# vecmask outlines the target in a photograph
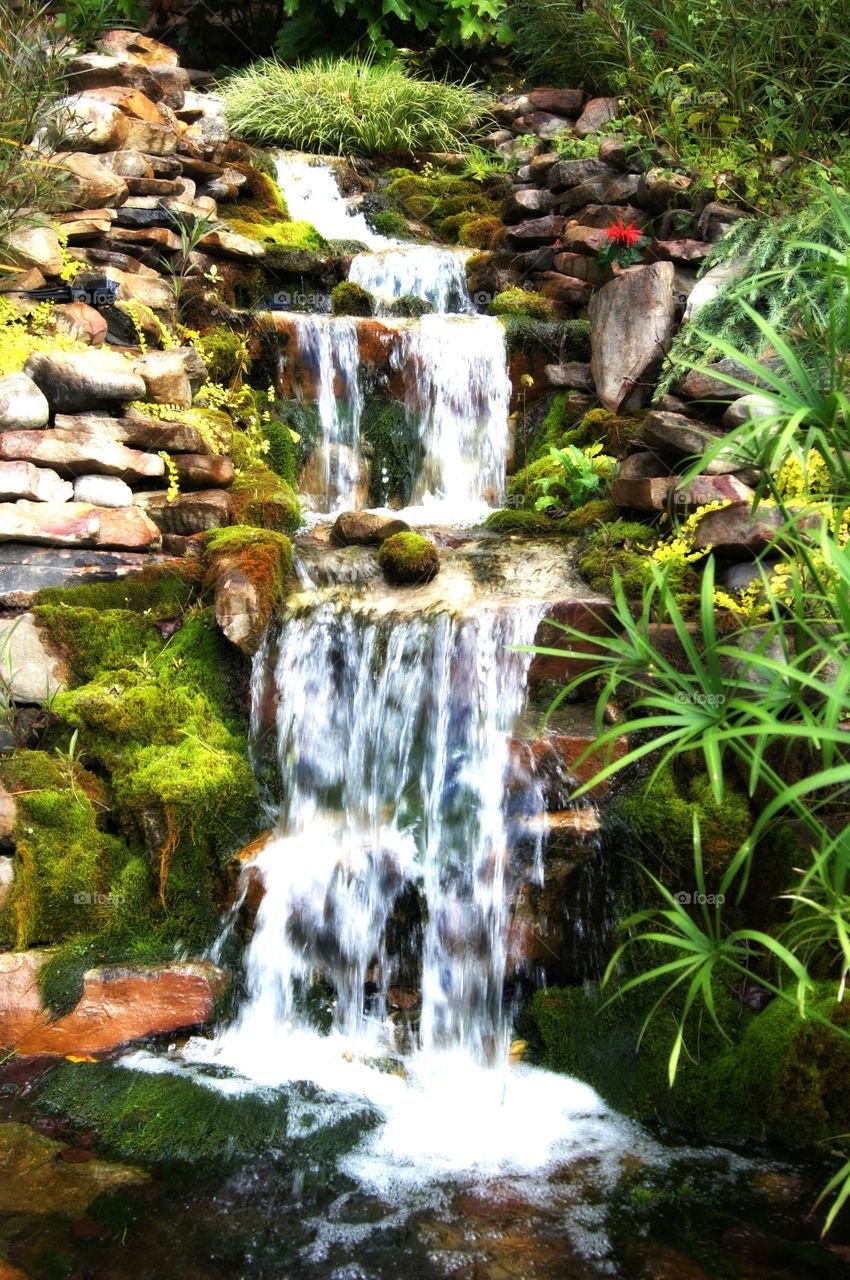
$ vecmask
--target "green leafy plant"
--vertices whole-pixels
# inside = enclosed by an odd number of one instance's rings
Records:
[[[550,446],[549,457],[553,466],[551,473],[537,478],[532,482],[540,494],[534,502],[534,510],[541,511],[562,507],[564,497],[572,508],[580,506],[596,496],[612,472],[614,460],[602,452],[604,445],[600,440],[582,448],[572,444],[562,447]]]
[[[349,58],[317,60],[293,67],[271,60],[262,61],[223,81],[222,89],[234,131],[260,144],[286,144],[307,150],[341,154],[458,150],[473,136],[485,111],[481,94],[468,85],[411,76],[398,61],[387,63]]]

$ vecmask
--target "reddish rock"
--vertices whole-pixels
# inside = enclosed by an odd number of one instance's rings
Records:
[[[638,207],[630,205],[605,204],[591,204],[580,210],[571,222],[575,221],[583,226],[606,229],[621,220],[627,225],[634,225],[640,228],[644,228],[649,220],[649,215]]]
[[[564,270],[567,261],[573,257],[577,252],[582,255],[589,254],[596,255],[607,242],[607,236],[604,229],[591,227],[582,225],[572,220],[566,226],[560,238],[560,244],[568,246],[572,253],[567,255],[556,255],[555,263],[557,270]],[[596,270],[598,275],[604,279],[602,268],[597,266]],[[575,272],[576,276],[582,278],[579,270]],[[563,263],[559,264],[558,259],[563,259]],[[587,270],[594,270],[590,266]]]
[[[134,550],[159,549],[160,536],[157,526],[136,506],[125,508],[101,508],[85,504],[70,502],[62,504],[19,501],[15,503],[0,503],[0,543],[9,541],[50,545],[56,547],[69,546]]]
[[[121,86],[137,89],[155,102],[162,99],[163,92],[155,76],[142,65],[104,54],[91,53],[76,57],[67,62],[66,73],[69,84],[76,92],[92,88]]]
[[[559,157],[556,152],[548,152],[532,158],[528,165],[530,181],[539,186],[543,186],[547,184],[549,172],[558,161]]]
[[[65,502],[72,497],[73,487],[68,481],[62,480],[56,472],[50,469],[37,467],[26,461],[0,461],[0,502],[21,499],[51,502]]]
[[[338,545],[378,545],[396,533],[409,531],[410,527],[404,520],[367,511],[349,511],[342,513],[337,517],[331,530],[331,541]]]
[[[603,599],[569,600],[554,603],[547,609],[546,618],[538,628],[534,642],[538,647],[572,651],[596,657],[605,648],[592,642],[574,642],[557,626],[552,625],[553,621],[572,626],[590,635],[607,636],[610,632],[611,604]],[[545,680],[553,680],[566,683],[587,668],[581,657],[564,657],[560,652],[554,655],[537,653],[533,656],[529,671],[529,682],[533,685]]]
[[[575,126],[575,133],[582,138],[601,131],[605,125],[616,119],[619,109],[618,99],[610,97],[599,97],[588,100]]]
[[[618,475],[612,486],[612,499],[618,506],[646,512],[667,510],[671,506],[680,511],[685,511],[716,502],[741,503],[751,501],[754,495],[753,490],[732,475],[698,476],[686,483],[676,476],[631,479]]]
[[[103,1054],[136,1040],[205,1024],[211,1016],[215,1000],[223,994],[227,984],[226,974],[207,961],[167,964],[145,967],[113,967],[89,970],[84,976],[82,998],[70,1013],[52,1022],[50,1013],[43,1007],[37,981],[38,970],[51,954],[48,950],[0,954],[0,1045],[22,1057]]]
[[[0,461],[28,460],[52,468],[63,475],[77,475],[85,473],[119,476],[129,482],[164,477],[165,469],[163,459],[157,455],[134,450],[97,431],[70,432],[56,428],[36,431],[6,431],[0,434]]]
[[[554,271],[533,274],[532,279],[535,287],[540,294],[553,300],[573,306],[583,306],[588,300],[592,291],[590,283],[585,280],[568,276],[558,272]]]
[[[144,510],[163,533],[188,535],[226,526],[234,522],[233,502],[228,493],[219,489],[180,494],[170,501],[165,492],[159,491],[136,492],[135,501]]]
[[[697,524],[694,536],[694,546],[698,548],[712,548],[729,555],[744,558],[760,553],[779,539],[787,518],[778,508],[761,506],[753,513],[750,501],[739,501],[720,509],[706,513]]]
[[[98,49],[123,61],[127,61],[147,66],[170,66],[175,67],[179,65],[179,56],[171,47],[137,31],[122,29],[111,29],[101,33],[95,42]]]
[[[623,459],[619,466],[616,478],[621,481],[651,478],[669,475],[669,468],[657,454],[653,452],[646,451],[632,454]]]
[[[98,434],[123,444],[152,453],[164,450],[170,453],[183,452],[197,454],[210,452],[210,446],[196,429],[182,422],[149,417],[140,411],[133,410],[121,418],[108,417],[91,414],[61,415],[55,415],[55,429],[68,433]],[[229,441],[224,442],[229,448]]]
[[[172,464],[176,470],[180,487],[185,490],[194,490],[220,487],[225,488],[233,483],[235,472],[230,458],[218,455],[183,453],[173,455]]]
[[[88,89],[86,97],[96,98],[111,104],[130,117],[150,123],[161,125],[168,122],[163,110],[141,91],[128,87],[113,86]]]
[[[683,238],[679,239],[655,241],[649,246],[647,252],[649,257],[658,260],[667,260],[676,262],[699,263],[703,261],[713,247],[710,243],[692,239]]]
[[[566,116],[578,116],[581,112],[587,96],[584,90],[578,89],[551,87],[540,87],[530,91],[526,96],[535,110],[555,113]]]
[[[542,111],[535,111],[514,120],[512,127],[517,135],[532,134],[543,141],[549,141],[573,130],[572,121],[563,116]]]
[[[100,348],[106,339],[108,328],[107,322],[99,311],[83,302],[74,302],[65,304],[54,304],[50,312],[50,324],[57,331],[65,333],[77,341],[94,348]]]

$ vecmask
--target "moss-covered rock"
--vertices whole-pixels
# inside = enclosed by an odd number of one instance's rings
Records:
[[[400,211],[412,219],[435,229],[442,238],[457,240],[460,229],[476,217],[493,214],[494,206],[481,185],[473,180],[439,171],[419,173],[398,168],[387,175],[390,180],[385,190],[386,195]]]
[[[254,219],[231,216],[228,223],[234,232],[252,238],[269,247],[286,250],[298,250],[315,253],[322,253],[330,250],[328,243],[312,224],[304,220]]]
[[[387,209],[378,210],[367,215],[367,220],[375,231],[379,234],[393,239],[408,240],[413,238],[409,229],[406,218],[398,210]]]
[[[583,577],[595,591],[606,593],[610,591],[615,570],[619,577],[625,594],[631,598],[639,598],[651,578],[648,553],[658,540],[657,532],[649,526],[638,522],[619,519],[603,528],[590,532],[578,560],[578,568]]]
[[[533,319],[548,320],[552,318],[554,311],[554,304],[551,300],[531,290],[517,286],[502,291],[496,295],[490,305],[490,313],[497,316],[525,316]]]
[[[235,517],[238,523],[285,533],[293,532],[301,525],[301,514],[298,499],[290,483],[265,464],[254,462],[248,465],[239,465],[239,453],[234,449],[234,461],[237,466],[236,476],[230,489]]]
[[[480,215],[468,219],[460,229],[458,237],[460,244],[467,247],[485,250],[495,249],[501,243],[504,233],[504,227],[500,218],[494,215]]]
[[[427,300],[414,295],[404,295],[392,301],[387,308],[388,314],[402,318],[417,318],[434,312],[434,305]]]
[[[111,800],[109,789],[69,751],[66,737],[64,755],[22,750],[0,760],[0,782],[16,801],[16,822],[12,837],[15,845],[15,881],[0,915],[0,940],[21,950],[35,944],[52,944],[76,934],[114,927],[124,913],[123,874],[132,863],[134,851],[125,841],[103,829]]]
[[[510,534],[525,534],[529,536],[549,536],[553,535],[570,536],[581,534],[598,524],[616,520],[620,511],[608,500],[598,499],[586,503],[561,517],[551,517],[545,512],[523,509],[505,509],[492,512],[485,521],[483,526],[495,532]]]
[[[370,316],[374,314],[375,306],[373,297],[369,291],[353,281],[343,281],[336,285],[331,293],[331,308],[333,313],[339,315],[364,316]]]
[[[562,320],[546,320],[522,313],[502,316],[509,355],[518,352],[529,354],[540,351],[548,355],[548,363],[575,361],[586,362],[590,359],[590,321],[582,319]]]
[[[257,651],[271,619],[284,598],[292,566],[291,543],[282,533],[243,526],[235,526],[209,532],[205,538],[207,581],[213,586],[216,619],[226,637],[244,653],[252,655]]]
[[[210,381],[229,386],[246,368],[246,335],[223,324],[217,324],[205,330],[201,339],[200,348],[207,366],[207,371]]]
[[[647,989],[605,1006],[606,996],[593,987],[538,991],[531,1000],[531,1015],[542,1042],[545,1065],[590,1081],[614,1107],[629,1115],[663,1122],[710,1139],[772,1138],[800,1148],[850,1130],[850,1042],[811,1018],[801,1019],[795,1007],[777,998],[756,1015],[730,994],[716,993],[719,1018],[732,1043],[722,1038],[707,1018],[691,1027],[673,1088],[668,1087],[667,1063],[676,1032],[673,1015],[662,1006],[640,1035],[647,1013],[660,992]],[[836,1001],[835,984],[822,984],[810,1004],[811,1010],[842,1029],[850,1027],[850,1009]]]
[[[439,555],[433,543],[422,535],[412,532],[402,532],[392,536],[383,543],[378,553],[378,561],[388,581],[398,585],[422,584],[431,580],[439,570]]]

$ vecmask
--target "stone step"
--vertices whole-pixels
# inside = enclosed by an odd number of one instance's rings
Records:
[[[157,526],[139,507],[107,508],[72,502],[59,504],[22,501],[14,503],[0,503],[0,542],[25,542],[38,544],[123,550],[159,549],[161,540]]]
[[[33,604],[39,591],[48,587],[69,587],[91,583],[119,580],[154,568],[179,567],[179,562],[172,557],[156,553],[52,548],[12,542],[0,543],[0,608],[7,610],[27,608]]]

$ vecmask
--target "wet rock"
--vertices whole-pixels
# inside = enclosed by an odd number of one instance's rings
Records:
[[[536,215],[542,215],[547,213],[552,209],[555,199],[554,194],[545,189],[533,188],[529,190],[515,190],[507,198],[503,207],[502,218],[505,223],[512,224],[520,222]]]
[[[564,631],[552,623],[560,623],[592,635],[606,636],[610,634],[611,605],[609,600],[597,598],[560,600],[547,609],[547,618],[539,626],[534,638],[534,645],[540,648],[560,650],[568,648],[578,655],[586,652],[589,657],[597,658],[606,650],[592,641],[564,643]],[[541,682],[550,680],[566,683],[586,669],[586,663],[581,656],[571,657],[541,653],[535,653],[532,659],[529,671],[529,684],[533,687]]]
[[[401,519],[366,511],[351,511],[341,513],[336,519],[331,530],[331,540],[339,546],[380,544],[396,533],[409,532],[409,525]]]
[[[129,485],[116,476],[106,476],[97,474],[79,476],[73,483],[73,498],[75,502],[86,503],[103,507],[123,507],[133,505],[133,495]]]
[[[62,480],[56,472],[50,469],[37,467],[26,461],[0,461],[0,501],[23,499],[37,501],[62,503],[71,499],[74,488],[68,481]]]
[[[638,407],[649,400],[654,376],[672,340],[675,312],[673,293],[674,268],[669,262],[628,269],[603,287],[590,301],[592,371],[597,392],[604,406],[612,412]]]
[[[555,113],[565,116],[579,116],[587,96],[584,90],[578,89],[551,87],[539,87],[532,90],[526,95],[529,103],[536,110]]]
[[[564,227],[564,218],[553,214],[544,217],[521,222],[511,227],[507,232],[507,239],[513,247],[522,250],[544,245],[551,243],[559,237]]]
[[[63,178],[61,193],[62,208],[83,210],[120,205],[128,198],[128,186],[120,173],[109,167],[101,157],[84,152],[60,152],[51,157],[51,163],[66,171],[69,176]]]
[[[67,685],[68,673],[65,663],[50,647],[46,637],[38,627],[33,614],[26,613],[10,619],[0,619],[0,652],[3,658],[0,673],[0,683],[16,702],[34,704],[47,702]]]
[[[57,275],[62,271],[63,262],[61,250],[57,234],[53,227],[48,225],[30,225],[16,228],[6,238],[4,252],[7,256],[6,260],[21,266],[36,268],[49,277]]]
[[[181,489],[207,489],[217,487],[225,488],[233,483],[235,472],[230,458],[218,455],[204,454],[178,453],[173,456],[172,463],[176,471]]]
[[[11,1215],[50,1214],[73,1219],[81,1216],[92,1202],[100,1196],[130,1186],[148,1183],[151,1175],[137,1169],[97,1159],[75,1164],[60,1160],[64,1145],[26,1125],[15,1122],[0,1126],[0,1160],[8,1172],[0,1187],[0,1213]]]
[[[69,352],[45,352],[33,354],[26,363],[25,370],[46,397],[52,409],[63,413],[86,410],[106,404],[145,398],[145,384],[142,378],[133,372],[131,363],[117,352],[91,350],[83,353]]]
[[[146,389],[145,400],[187,408],[191,407],[194,394],[206,379],[207,370],[203,359],[194,348],[186,347],[163,351],[149,352],[134,362],[133,369],[143,378]]]
[[[154,553],[85,550],[78,548],[72,550],[16,543],[0,543],[0,606],[6,609],[24,609],[35,603],[38,591],[45,587],[66,587],[91,582],[116,580],[158,567],[171,567],[176,563],[169,557]]]
[[[160,537],[158,527],[137,507],[109,509],[82,503],[69,502],[62,504],[19,501],[15,503],[0,503],[0,542],[5,541],[44,544],[56,547],[67,546],[135,550],[159,547]]]
[[[233,505],[231,497],[222,490],[215,489],[182,494],[169,501],[165,493],[160,491],[145,491],[135,493],[135,503],[142,508],[159,529],[164,533],[187,535],[224,527],[233,523]]]
[[[586,104],[575,126],[575,131],[578,136],[583,138],[599,132],[611,121],[617,118],[619,107],[618,99],[607,97],[591,98]]]
[[[84,975],[82,996],[73,1011],[53,1022],[42,1004],[37,981],[38,970],[50,954],[47,950],[0,954],[0,1045],[14,1049],[21,1057],[101,1054],[142,1038],[205,1024],[211,1016],[215,1000],[226,990],[227,976],[208,961],[142,966],[116,966],[90,970]]]
[[[272,531],[242,527],[207,539],[207,580],[214,582],[214,606],[217,623],[227,638],[244,653],[251,656],[259,649],[272,617],[282,602],[291,570],[292,557],[290,543],[285,536]]]
[[[634,200],[638,190],[639,180],[637,176],[609,170],[604,176],[592,179],[570,188],[559,196],[556,208],[561,212],[566,213],[579,210],[588,205],[606,204],[627,205]]]
[[[8,461],[27,460],[52,468],[63,475],[78,475],[83,472],[102,475],[117,475],[129,482],[162,477],[166,474],[164,460],[157,455],[132,449],[97,431],[75,432],[55,428],[43,431],[6,431],[0,435],[0,460]]]
[[[47,400],[36,384],[26,373],[16,372],[0,378],[0,432],[12,429],[36,429],[46,427],[49,419],[49,406]]]
[[[597,179],[614,178],[616,175],[608,165],[597,159],[560,160],[548,168],[548,186],[551,191],[559,193]]]
[[[550,386],[587,391],[593,391],[594,388],[590,365],[574,362],[563,364],[553,364],[545,366],[544,373],[547,382]]]

